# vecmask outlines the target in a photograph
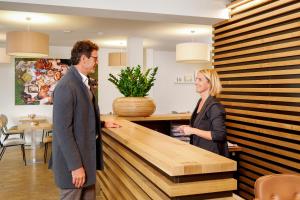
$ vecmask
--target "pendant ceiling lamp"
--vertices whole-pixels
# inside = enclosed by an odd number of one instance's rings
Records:
[[[7,32],[6,35],[6,50],[8,55],[15,56],[36,57],[43,57],[48,56],[49,52],[49,36],[46,34],[38,32],[33,32],[29,30],[29,24],[28,26],[28,31],[17,31]],[[30,21],[30,18],[27,18],[28,21]]]
[[[43,57],[48,56],[49,52],[49,36],[43,33],[27,31],[22,32],[20,31],[15,31],[11,32],[8,32],[6,36],[7,40],[6,41],[6,46],[7,54],[13,56],[17,56],[36,57]]]
[[[176,62],[187,63],[192,64],[196,64],[203,63],[211,61],[210,60],[209,46],[206,44],[204,44],[196,42],[191,42],[187,43],[181,43],[176,45]]]
[[[110,66],[126,66],[127,64],[127,53],[125,52],[123,52],[122,47],[124,46],[124,42],[121,41],[119,44],[120,48],[120,51],[118,52],[113,52],[109,53],[109,57],[108,64]]]
[[[206,63],[210,61],[210,52],[208,44],[205,44],[197,42],[188,42],[186,43],[181,43],[176,45],[176,62],[187,63],[191,64],[195,64]],[[192,29],[191,34],[195,34],[195,30],[194,32]]]
[[[126,66],[127,64],[127,56],[125,52],[111,52],[113,53],[109,53],[109,66]]]

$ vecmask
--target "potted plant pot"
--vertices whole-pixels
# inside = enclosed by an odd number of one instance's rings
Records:
[[[120,98],[115,99],[113,103],[113,111],[115,115],[121,116],[140,117],[144,117],[149,116],[155,112],[156,106],[152,98],[148,97],[118,97]]]
[[[155,76],[157,72],[158,67],[147,69],[144,74],[139,65],[136,67],[131,67],[133,68],[127,67],[126,69],[122,69],[120,74],[118,78],[111,74],[109,74],[110,78],[108,80],[114,84],[125,97],[120,97],[114,100],[113,105],[113,109],[115,115],[122,116],[138,117],[136,116],[144,117],[149,116],[155,112],[156,106],[153,100],[149,97],[147,97],[149,91],[154,84]],[[151,74],[149,73],[153,70]]]

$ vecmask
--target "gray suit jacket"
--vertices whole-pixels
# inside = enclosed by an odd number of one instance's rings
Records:
[[[92,102],[90,99],[88,89],[82,81],[82,78],[77,70],[74,66],[72,65],[67,73],[59,82],[54,90],[53,99],[53,134],[52,153],[49,164],[49,167],[53,169],[56,184],[63,189],[70,189],[75,188],[72,181],[71,171],[79,168],[83,166],[86,173],[86,180],[84,187],[95,184],[96,178],[96,169],[103,169],[102,148],[101,134],[100,133],[101,128],[99,110],[98,105],[94,97]],[[98,139],[96,141],[96,135],[98,135]]]
[[[191,135],[191,143],[196,146],[198,146],[209,151],[222,155],[226,157],[229,157],[228,145],[227,144],[225,120],[226,118],[226,114],[223,106],[215,97],[209,96],[199,113],[197,113],[198,108],[201,98],[198,102],[192,115],[191,120],[191,126],[198,129],[206,131],[211,131],[212,140],[208,140],[200,137],[196,135]]]

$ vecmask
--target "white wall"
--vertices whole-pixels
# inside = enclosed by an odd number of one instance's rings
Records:
[[[187,111],[192,111],[199,96],[195,91],[193,84],[175,84],[176,78],[179,75],[193,74],[198,67],[194,65],[189,65],[177,64],[175,61],[175,52],[158,51],[154,51],[153,58],[154,65],[159,67],[154,87],[150,93],[156,103],[157,107],[156,114],[169,113],[172,111],[182,112]],[[15,80],[14,75],[14,62],[10,64],[0,64],[0,113],[4,113],[9,117],[10,125],[17,124],[19,116],[26,116],[30,113],[35,113],[38,115],[46,116],[51,120],[52,112],[52,106],[46,105],[35,105],[15,106],[15,93],[14,84]],[[112,112],[112,103],[115,98],[122,96],[112,83],[108,81],[109,73],[117,74],[120,71],[121,67],[112,67],[108,66],[108,53],[116,50],[112,49],[100,49],[99,54],[99,104],[101,113],[104,114]],[[50,57],[57,58],[70,58],[71,47],[50,47]]]
[[[22,116],[26,116],[31,113],[35,113],[38,115],[47,116],[51,121],[52,111],[52,106],[46,105],[15,105],[15,78],[14,59],[11,59],[11,64],[0,64],[0,113],[6,114],[9,119],[9,126],[18,123],[18,117]],[[50,57],[63,58],[70,58],[70,53],[71,47],[50,47]]]
[[[99,70],[98,74],[99,80],[99,90],[98,94],[99,98],[99,105],[101,114],[106,114],[112,112],[112,103],[115,98],[119,97],[123,96],[122,95],[111,82],[108,81],[109,76],[109,72],[115,75],[119,73],[121,67],[112,66],[108,66],[108,53],[111,52],[115,52],[120,50],[113,49],[101,48],[99,52]]]
[[[193,74],[199,67],[198,65],[180,64],[176,63],[176,56],[175,52],[155,51],[154,54],[154,65],[159,67],[157,76],[156,81],[153,88],[153,97],[156,103],[157,108],[156,112],[157,114],[166,113],[170,113],[171,111],[184,112],[188,111],[192,112],[199,97],[199,94],[195,92],[195,88],[194,84],[175,84],[177,76]]]
[[[156,109],[155,114],[159,114],[170,113],[173,111],[181,112],[192,111],[199,97],[199,94],[195,92],[195,88],[194,84],[177,84],[175,83],[177,76],[184,75],[194,74],[195,70],[199,69],[199,66],[197,65],[180,64],[176,63],[176,56],[175,52],[161,51],[154,51],[153,60],[154,66],[159,66],[158,71],[155,83],[152,90],[150,91],[150,95],[154,100],[156,104]],[[104,114],[112,112],[112,103],[115,98],[122,96],[112,83],[108,81],[109,73],[118,74],[121,68],[122,67],[112,67],[108,66],[108,53],[115,50],[113,49],[100,49],[99,78],[99,104],[101,112]]]

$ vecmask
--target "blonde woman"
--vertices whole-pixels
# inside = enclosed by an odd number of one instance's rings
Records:
[[[201,97],[191,117],[190,125],[183,125],[178,128],[178,130],[186,135],[191,135],[191,143],[194,145],[212,152],[228,157],[229,155],[227,141],[226,137],[225,116],[225,111],[221,103],[217,100],[215,96],[220,93],[222,88],[217,72],[213,69],[204,69],[197,72],[196,80],[195,84],[196,90],[200,95]]]

